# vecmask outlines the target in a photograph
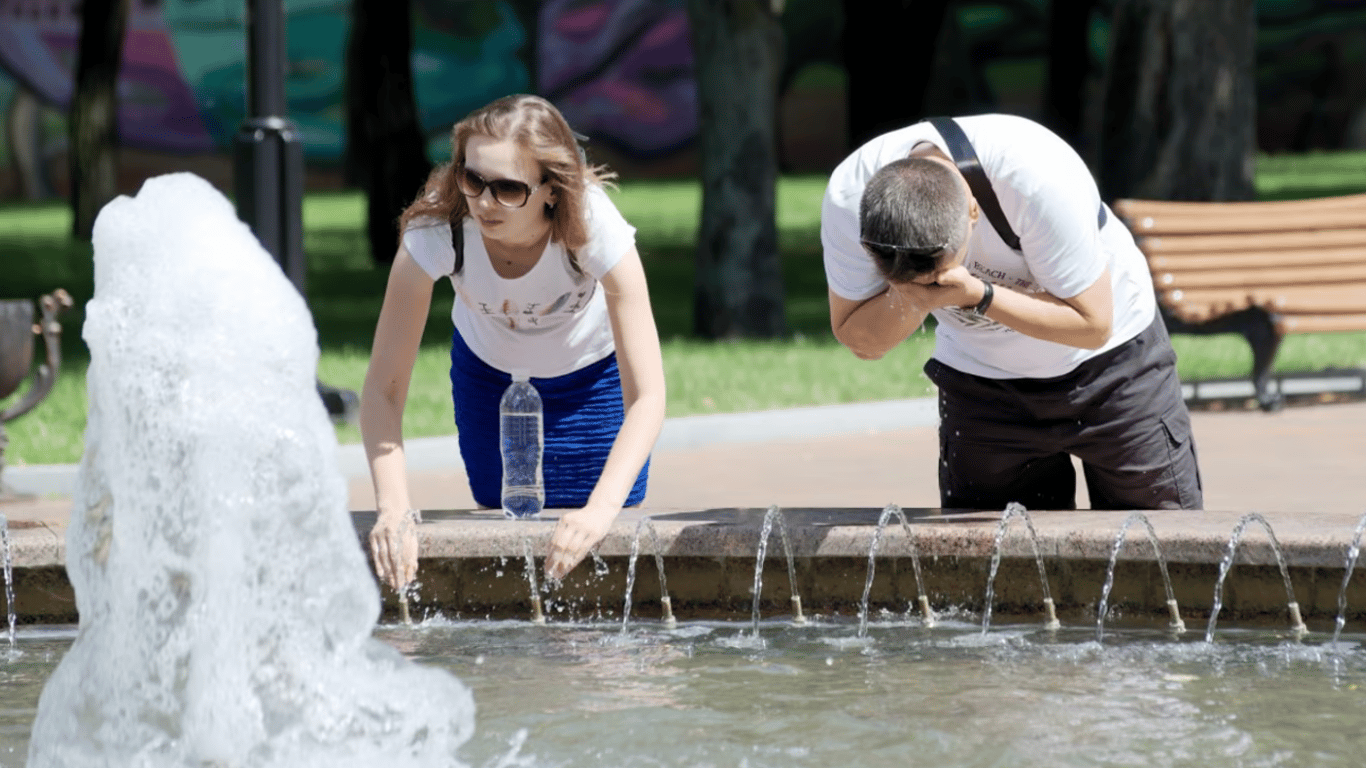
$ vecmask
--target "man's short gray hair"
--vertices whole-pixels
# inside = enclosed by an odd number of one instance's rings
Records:
[[[953,253],[963,246],[968,229],[969,203],[957,173],[942,163],[928,158],[913,157],[895,161],[877,171],[866,186],[860,203],[860,232],[865,248],[873,257],[884,277],[891,282],[904,282],[934,269],[939,257]]]

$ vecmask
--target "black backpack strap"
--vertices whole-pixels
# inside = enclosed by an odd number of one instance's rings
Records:
[[[454,262],[454,266],[450,274],[452,276],[459,274],[463,268],[464,250],[463,223],[463,218],[457,222],[453,221],[450,225],[452,246],[455,254]]]
[[[1004,215],[997,198],[969,140],[959,124],[952,117],[936,117],[925,120],[936,128],[947,143],[956,165],[964,176],[983,211],[997,232],[1008,246],[1017,251],[1021,250],[1020,242]],[[1106,207],[1103,200],[1099,206],[1097,218],[1098,228],[1104,228],[1108,220]]]
[[[926,120],[937,129],[945,141],[959,170],[965,178],[980,207],[998,234],[1007,245],[1017,251],[1021,250],[1020,240],[1007,221],[994,191],[980,164],[974,149],[960,125],[952,117],[933,117]]]

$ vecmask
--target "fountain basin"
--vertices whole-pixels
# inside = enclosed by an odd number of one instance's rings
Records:
[[[765,510],[756,508],[676,509],[626,509],[597,550],[601,563],[585,562],[556,588],[539,583],[549,621],[621,616],[629,558],[641,518],[650,517],[662,552],[672,607],[679,620],[748,618],[752,608],[756,554]],[[507,521],[498,511],[428,510],[421,526],[420,586],[411,605],[414,615],[459,618],[527,618],[533,611],[523,552],[528,541],[539,569],[555,523],[553,510],[541,520]],[[871,611],[905,612],[914,606],[918,593],[911,554],[918,552],[926,595],[933,608],[981,611],[1001,514],[906,508],[911,539],[899,525],[888,526],[880,538],[869,597]],[[797,592],[807,610],[828,615],[854,615],[868,578],[870,548],[881,510],[874,508],[791,508],[782,510],[792,550]],[[1058,615],[1068,622],[1094,621],[1116,536],[1129,513],[1097,511],[1035,512],[1030,513]],[[1339,598],[1358,517],[1345,514],[1263,514],[1279,542],[1299,609],[1311,628],[1330,628],[1339,611]],[[1158,538],[1179,606],[1186,618],[1208,618],[1230,535],[1246,513],[1210,511],[1145,511]],[[11,520],[16,610],[23,625],[76,622],[74,597],[65,574],[64,525],[56,518],[43,521]],[[1275,624],[1287,619],[1287,592],[1268,536],[1250,528],[1236,545],[1234,560],[1223,585],[1221,617]],[[1167,615],[1167,594],[1148,536],[1132,528],[1118,554],[1109,608],[1129,617]],[[1042,613],[1043,591],[1031,541],[1024,525],[1011,523],[1004,533],[992,604],[996,615],[1025,616]],[[783,546],[773,536],[762,572],[761,612],[766,618],[791,613],[791,591]],[[651,541],[640,541],[632,615],[657,619],[661,609],[659,580]],[[1347,624],[1366,619],[1366,577],[1354,574],[1345,591]],[[373,524],[374,512],[353,514],[360,540]],[[385,589],[385,621],[398,617],[397,596]]]

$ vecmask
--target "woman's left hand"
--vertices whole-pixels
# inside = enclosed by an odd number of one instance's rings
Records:
[[[619,510],[593,507],[586,507],[566,512],[560,519],[552,537],[550,548],[545,564],[545,574],[548,579],[560,580],[582,561],[590,550],[603,539],[614,521]]]

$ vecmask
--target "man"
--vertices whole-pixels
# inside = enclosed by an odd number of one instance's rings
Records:
[[[1150,273],[1128,230],[1105,209],[1086,164],[1063,140],[1033,121],[1004,114],[922,122],[884,135],[859,148],[833,171],[822,207],[822,240],[833,331],[860,359],[877,360],[909,336],[932,313],[937,321],[935,350],[924,371],[939,388],[941,505],[946,508],[1001,509],[1013,500],[1033,509],[1076,509],[1072,454],[1081,460],[1093,509],[1201,508],[1203,502],[1194,446],[1167,330],[1157,312]]]

